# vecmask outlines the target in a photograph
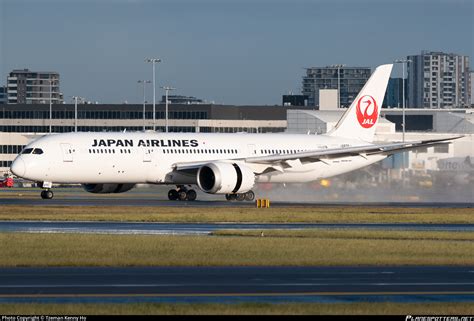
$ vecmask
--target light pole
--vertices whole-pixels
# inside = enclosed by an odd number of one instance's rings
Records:
[[[335,68],[337,68],[338,84],[338,105],[337,107],[339,110],[340,106],[340,69],[346,66],[345,64],[336,64],[334,65],[330,65],[330,67]]]
[[[49,79],[49,87],[50,92],[49,103],[49,132],[51,135],[52,131],[52,84],[54,80],[53,79]]]
[[[146,95],[145,91],[146,85],[147,83],[151,83],[151,81],[149,80],[138,80],[138,84],[139,83],[143,84],[143,131],[145,131],[146,127]]]
[[[78,116],[77,107],[78,99],[82,101],[84,100],[84,98],[77,96],[72,96],[75,102],[75,106],[74,121],[74,131],[77,132],[77,120]]]
[[[153,67],[153,129],[155,132],[156,128],[156,124],[155,105],[155,63],[157,63],[161,62],[161,59],[157,58],[148,58],[144,60],[146,61],[144,62],[152,63]]]
[[[405,65],[412,60],[407,59],[397,59],[393,62],[396,63],[401,63],[402,65],[402,141],[405,142],[405,129],[406,125],[405,120]],[[405,185],[405,158],[406,152],[404,152],[402,158],[402,184]]]
[[[159,88],[161,88],[165,90],[165,100],[166,98],[165,105],[165,132],[168,132],[168,95],[169,91],[177,89],[169,86],[163,86]]]
[[[406,128],[405,121],[405,65],[412,60],[407,59],[398,59],[393,62],[395,63],[401,63],[402,65],[402,141],[405,142],[405,126]]]

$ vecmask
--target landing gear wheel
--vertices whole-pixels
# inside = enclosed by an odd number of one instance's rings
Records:
[[[50,190],[43,190],[41,193],[41,198],[44,199],[52,199],[54,197],[54,193]]]
[[[245,200],[248,201],[253,201],[255,199],[255,195],[253,191],[249,190],[251,191],[246,192],[245,195]]]
[[[168,199],[173,201],[178,199],[179,195],[178,196],[178,191],[174,189],[170,189],[172,190],[169,190],[168,195]]]
[[[191,189],[192,190],[188,190],[186,194],[187,194],[187,200],[190,201],[195,201],[197,197],[197,194],[195,190]]]
[[[236,195],[236,200],[239,201],[244,201],[245,199],[245,193],[239,193],[237,194]]]
[[[228,201],[232,201],[236,199],[236,194],[225,194],[226,200]]]
[[[185,190],[180,190],[178,193],[178,197],[180,201],[184,201],[187,200],[187,191]]]

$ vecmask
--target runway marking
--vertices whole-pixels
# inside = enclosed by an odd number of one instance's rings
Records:
[[[394,285],[401,286],[416,286],[425,285],[429,286],[444,285],[474,285],[474,283],[455,282],[435,283],[432,282],[428,283],[417,282],[415,283],[350,283],[345,282],[341,283],[285,283],[265,284],[261,284],[268,286],[336,286],[343,285],[358,286],[362,285],[369,286],[390,286]]]
[[[53,298],[58,297],[62,298],[89,297],[119,297],[117,298],[126,297],[212,297],[216,296],[233,297],[237,296],[252,297],[269,296],[273,297],[282,296],[362,296],[399,295],[474,295],[474,291],[458,291],[434,292],[430,291],[416,292],[403,292],[397,291],[399,292],[312,292],[290,293],[205,293],[173,294],[163,294],[159,293],[155,294],[145,293],[141,294],[137,293],[133,294],[24,294],[0,294],[0,298]]]

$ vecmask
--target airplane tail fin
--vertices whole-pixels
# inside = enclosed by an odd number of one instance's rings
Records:
[[[393,65],[391,64],[378,66],[375,70],[351,105],[338,122],[334,129],[327,133],[332,136],[357,139],[369,142],[373,141],[376,126],[380,117],[380,109],[382,105],[386,89]]]

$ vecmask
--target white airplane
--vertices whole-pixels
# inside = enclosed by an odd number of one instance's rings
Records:
[[[253,200],[255,195],[252,189],[258,182],[283,183],[304,183],[356,170],[382,160],[391,154],[416,148],[448,143],[452,138],[401,143],[373,144],[375,130],[380,116],[380,109],[392,67],[390,63],[376,69],[350,107],[341,118],[333,130],[323,135],[285,134],[255,134],[237,133],[233,134],[138,132],[125,133],[119,132],[100,133],[90,132],[46,135],[28,144],[11,165],[11,170],[16,176],[38,182],[43,189],[40,197],[50,200],[53,196],[52,183],[81,183],[86,191],[93,193],[119,193],[128,191],[139,183],[176,185],[177,189],[171,189],[168,193],[169,200],[196,200],[196,191],[187,187],[196,185],[204,192],[212,194],[225,194],[227,200]]]

